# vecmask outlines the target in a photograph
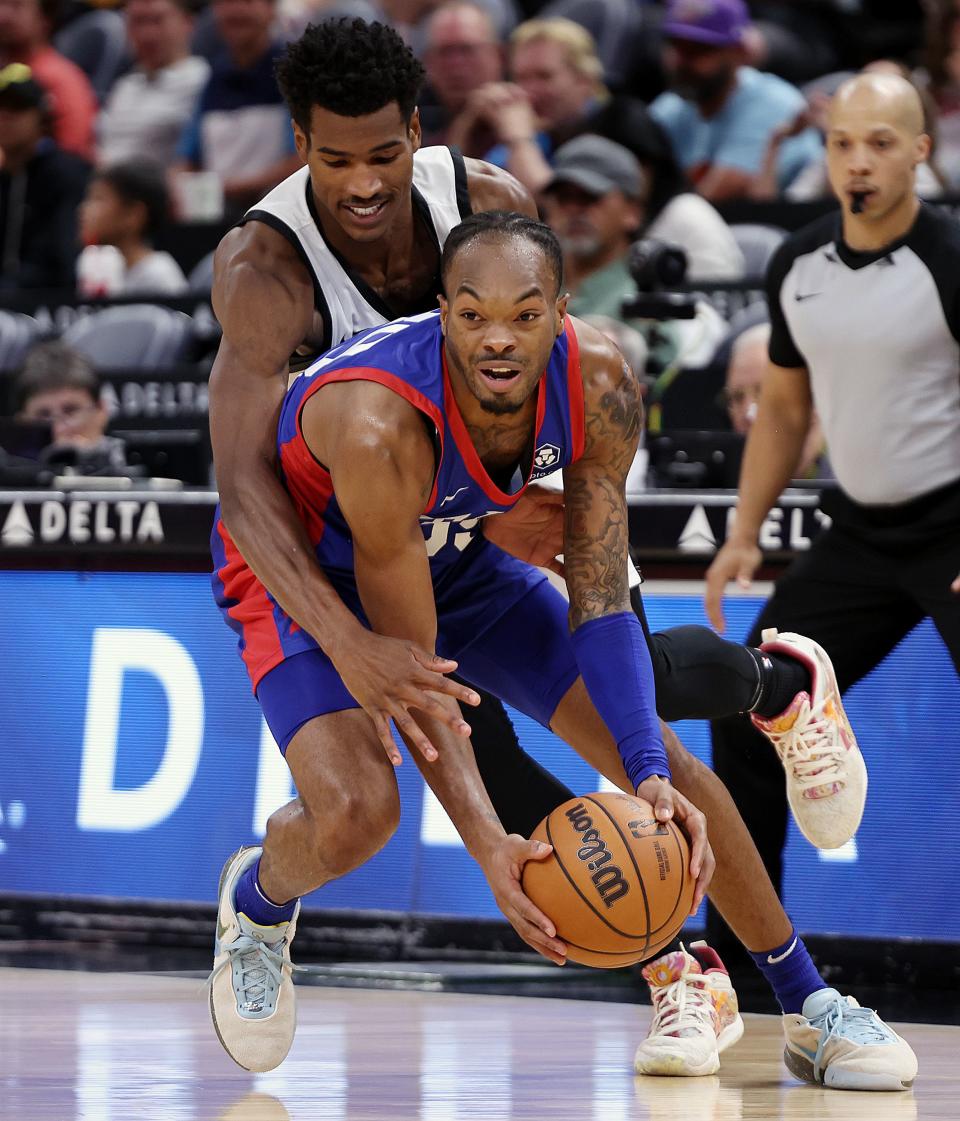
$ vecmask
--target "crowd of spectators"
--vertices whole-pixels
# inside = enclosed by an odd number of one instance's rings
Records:
[[[925,198],[960,192],[960,0],[528,0],[209,0],[139,0],[91,5],[75,0],[0,0],[0,294],[50,290],[89,296],[171,298],[187,292],[189,265],[163,250],[171,224],[207,223],[226,227],[299,165],[289,118],[272,72],[277,54],[311,22],[344,15],[381,19],[398,28],[425,64],[427,80],[420,105],[425,144],[447,143],[510,170],[532,192],[563,245],[573,311],[603,323],[645,367],[651,384],[682,367],[706,368],[717,353],[746,367],[763,334],[757,325],[739,346],[719,306],[699,295],[684,316],[647,318],[627,311],[639,288],[629,266],[632,245],[664,243],[684,250],[687,283],[709,287],[757,280],[778,232],[766,230],[761,246],[721,216],[728,205],[826,198],[822,137],[825,108],[842,79],[863,68],[891,68],[913,80],[922,93],[935,152],[918,185]],[[745,410],[714,405],[718,422],[743,432]],[[732,365],[729,402],[747,400]],[[808,468],[816,474],[821,458],[814,433]]]

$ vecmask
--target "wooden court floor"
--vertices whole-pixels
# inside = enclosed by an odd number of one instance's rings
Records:
[[[88,973],[0,969],[0,1117],[5,1121],[810,1121],[956,1121],[960,1116],[960,1027],[907,1025],[900,1029],[919,1053],[920,1074],[912,1092],[877,1094],[828,1091],[794,1082],[782,1067],[779,1019],[747,1015],[744,1040],[724,1056],[720,1076],[697,1079],[636,1078],[630,1070],[633,1051],[649,1022],[649,1006],[564,1000],[306,987],[299,988],[300,1027],[291,1055],[277,1071],[253,1077],[234,1066],[222,1051],[210,1025],[203,982],[161,975]]]

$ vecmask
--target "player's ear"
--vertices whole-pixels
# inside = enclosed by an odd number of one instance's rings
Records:
[[[556,306],[558,321],[556,334],[558,338],[563,333],[564,329],[567,306],[570,298],[570,293],[565,293],[557,299]]]
[[[932,146],[931,138],[926,134],[921,134],[916,139],[914,152],[915,164],[923,163],[927,161],[930,155]]]
[[[415,108],[412,113],[408,127],[408,134],[411,142],[413,153],[420,149],[422,141],[422,133],[419,115],[419,109]]]
[[[440,312],[440,318],[441,330],[444,336],[446,335],[446,323],[449,310],[449,306],[444,296],[442,294],[438,296],[438,301]]]
[[[296,121],[291,120],[294,136],[296,152],[301,160],[306,164],[309,151],[309,140],[300,125]]]

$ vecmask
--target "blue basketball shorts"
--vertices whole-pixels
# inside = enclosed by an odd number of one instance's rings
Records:
[[[435,582],[438,622],[437,654],[457,660],[458,675],[547,727],[560,701],[579,675],[568,626],[566,599],[550,585],[543,573],[483,541],[448,576]],[[292,652],[260,679],[255,691],[271,733],[283,752],[301,726],[316,716],[359,707],[327,655],[313,642],[311,648]]]

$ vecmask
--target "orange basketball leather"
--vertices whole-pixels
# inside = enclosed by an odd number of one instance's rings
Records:
[[[554,810],[536,829],[532,836],[555,846],[549,859],[524,865],[523,888],[528,897],[556,924],[558,937],[567,942],[569,960],[600,968],[622,967],[653,956],[674,938],[690,912],[695,884],[689,872],[689,846],[682,832],[673,822],[657,823],[649,803],[620,792],[593,794],[571,800]]]

